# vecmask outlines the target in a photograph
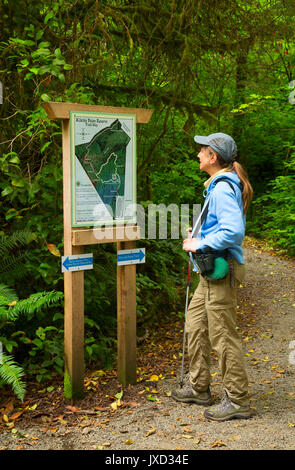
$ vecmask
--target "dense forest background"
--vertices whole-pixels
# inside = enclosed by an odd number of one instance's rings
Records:
[[[247,234],[267,240],[290,257],[295,254],[295,156],[294,95],[295,45],[294,41],[295,7],[293,0],[209,0],[74,0],[70,2],[63,0],[0,0],[0,77],[3,93],[0,108],[0,186],[1,196],[0,219],[0,340],[3,350],[0,372],[1,382],[11,384],[19,398],[24,396],[24,374],[40,382],[63,372],[63,282],[59,255],[63,253],[61,124],[48,119],[41,103],[48,101],[65,101],[92,104],[150,108],[155,111],[149,124],[137,127],[137,201],[141,204],[193,204],[202,202],[203,183],[206,177],[200,173],[193,136],[221,131],[233,135],[238,145],[239,160],[248,172],[254,191],[254,199],[248,212]],[[187,263],[178,240],[145,240],[140,243],[147,248],[148,262],[137,269],[138,332],[163,322],[167,316],[182,316]],[[93,246],[95,267],[85,275],[85,359],[87,366],[111,367],[116,353],[116,246]]]

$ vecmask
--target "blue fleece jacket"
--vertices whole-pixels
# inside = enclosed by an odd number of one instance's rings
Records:
[[[244,264],[244,258],[242,244],[245,233],[246,218],[243,212],[242,189],[242,185],[238,176],[235,172],[225,172],[212,179],[208,187],[206,198],[210,197],[208,212],[205,222],[203,223],[200,231],[197,236],[196,249],[202,249],[209,247],[217,251],[222,251],[228,249],[231,255],[236,259],[238,263]],[[233,185],[235,189],[235,194],[227,182],[223,181],[216,184],[220,178],[227,178]]]

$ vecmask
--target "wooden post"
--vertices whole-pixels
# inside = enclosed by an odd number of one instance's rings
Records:
[[[64,274],[64,300],[65,304],[64,341],[65,366],[64,389],[64,394],[66,398],[77,399],[82,398],[84,393],[84,271],[70,272]],[[83,247],[73,247],[71,254],[83,254]]]
[[[77,399],[82,398],[84,391],[84,271],[64,272],[64,350],[65,364],[64,393],[66,398]],[[83,246],[72,246],[72,239],[71,208],[71,167],[70,144],[70,120],[62,120],[63,150],[63,199],[64,221],[64,256],[79,254],[83,253]]]
[[[118,351],[118,380],[125,386],[129,384],[136,384],[136,264],[131,265],[117,266],[117,323]],[[136,241],[117,242],[117,250],[132,249],[136,247]]]

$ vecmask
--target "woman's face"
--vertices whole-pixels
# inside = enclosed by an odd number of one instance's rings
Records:
[[[216,163],[216,155],[215,153],[210,147],[206,146],[201,146],[200,152],[199,152],[198,156],[200,164],[200,170],[206,172],[210,174],[212,167],[213,164]]]

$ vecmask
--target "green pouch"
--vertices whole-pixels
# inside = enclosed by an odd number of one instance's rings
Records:
[[[220,257],[214,259],[214,267],[213,271],[208,273],[204,273],[209,279],[216,280],[224,279],[227,275],[229,271],[229,267],[228,263],[224,258]]]
[[[206,253],[202,253],[199,249],[192,255],[195,259],[199,269],[202,276],[209,280],[217,280],[225,278],[228,274],[229,268],[228,262],[222,257],[216,257],[211,249],[207,248]]]

